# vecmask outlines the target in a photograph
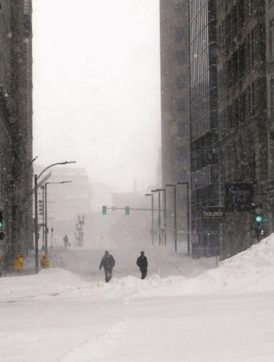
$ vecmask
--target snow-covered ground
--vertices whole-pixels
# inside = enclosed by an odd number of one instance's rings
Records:
[[[195,260],[171,254],[167,250],[156,247],[145,250],[149,260],[149,274],[146,280],[140,280],[135,262],[140,250],[136,248],[110,250],[117,261],[112,281],[108,284],[104,284],[102,272],[97,269],[103,250],[92,248],[66,250],[60,246],[51,251],[51,269],[40,271],[38,275],[7,276],[0,279],[0,362],[94,362],[98,361],[125,362],[152,362],[169,361],[192,362],[237,362],[274,362],[274,237],[273,235],[248,250],[215,266],[215,260]]]

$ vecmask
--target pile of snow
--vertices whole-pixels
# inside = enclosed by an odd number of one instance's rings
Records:
[[[178,262],[177,257],[173,258],[175,268],[172,275],[165,277],[157,273],[150,275],[146,280],[142,280],[138,277],[130,275],[125,277],[114,277],[107,285],[103,280],[103,272],[100,270],[100,281],[91,277],[88,280],[70,271],[60,268],[52,268],[40,271],[38,275],[15,276],[0,279],[1,294],[0,301],[14,301],[22,298],[27,299],[51,297],[62,298],[71,298],[102,299],[116,299],[123,298],[126,303],[135,298],[147,298],[161,296],[196,295],[218,293],[236,293],[274,290],[274,234],[273,234],[247,250],[232,257],[220,263],[218,268],[210,269],[200,274],[190,278],[186,270],[187,265],[191,266],[192,261],[188,258],[182,258],[182,274],[178,276]],[[169,260],[169,272],[172,260]],[[158,264],[164,264],[163,260]]]
[[[21,276],[16,274],[11,277],[6,277],[0,278],[0,286],[1,290],[0,301],[5,301],[14,302],[19,300],[43,298],[46,296],[55,296],[65,292],[72,291],[78,286],[83,286],[85,284],[80,277],[66,270],[58,268],[52,268],[54,269],[41,270],[38,274]]]
[[[139,297],[166,296],[184,295],[222,293],[236,293],[257,292],[274,290],[274,233],[268,237],[264,239],[258,244],[253,245],[248,249],[220,263],[218,268],[209,270],[201,274],[195,278],[189,279],[171,276],[163,280],[161,284],[157,290],[143,291],[138,294]]]

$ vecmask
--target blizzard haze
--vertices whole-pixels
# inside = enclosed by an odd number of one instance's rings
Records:
[[[77,165],[87,168],[91,181],[108,183],[122,191],[132,190],[134,179],[143,187],[155,184],[160,140],[160,69],[159,46],[159,0],[80,0],[76,3],[71,0],[33,0],[34,116],[34,154],[39,156],[37,163],[46,164],[67,160],[77,160]]]

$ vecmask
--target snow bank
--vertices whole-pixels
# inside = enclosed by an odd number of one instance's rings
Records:
[[[55,296],[65,292],[74,290],[76,286],[79,286],[84,284],[81,278],[69,271],[58,268],[42,270],[38,274],[32,275],[12,275],[14,276],[0,278],[0,286],[1,290],[0,301],[8,301],[13,302],[17,300],[30,299],[43,298],[46,296]]]
[[[102,281],[97,281],[91,278],[87,280],[67,270],[56,268],[40,271],[38,275],[15,276],[0,279],[1,294],[0,301],[14,301],[19,299],[42,298],[84,298],[88,300],[101,299],[115,299],[124,298],[124,303],[128,303],[135,298],[147,298],[159,296],[197,295],[201,294],[254,292],[274,290],[274,234],[247,250],[232,257],[220,263],[218,268],[208,270],[193,278],[180,275],[171,275],[167,277],[163,277],[156,273],[150,276],[145,281],[133,276],[129,276],[118,278],[114,277],[108,285]],[[184,266],[184,275],[189,275],[185,269],[188,264],[191,269],[191,261],[186,262],[183,258],[181,262]],[[175,273],[178,274],[178,260],[174,259]],[[172,261],[168,260],[169,270]],[[160,264],[165,263],[162,259]]]
[[[195,278],[189,279],[178,277],[169,277],[159,283],[159,288],[148,291],[143,291],[139,293],[137,297],[169,296],[184,295],[222,293],[234,293],[272,291],[274,290],[274,233],[268,237],[264,239],[258,244],[254,245],[247,250],[236,255],[220,263],[218,268],[208,270]]]

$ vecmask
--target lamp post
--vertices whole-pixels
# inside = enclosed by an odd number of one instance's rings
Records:
[[[154,237],[155,233],[154,228],[154,194],[152,193],[148,193],[144,195],[147,197],[151,197],[151,212],[152,210],[151,219],[151,231],[152,245],[154,245]]]
[[[160,193],[161,191],[165,191],[165,189],[154,189],[156,190],[151,190],[151,192],[157,192],[158,194],[158,238],[159,244],[160,246],[162,242],[161,229],[161,197]]]
[[[164,188],[160,190],[164,191],[163,192],[164,196],[164,201],[163,199],[164,203],[164,244],[166,247],[167,243],[167,204],[166,193],[166,189]]]
[[[166,190],[165,188],[161,188],[159,189],[158,190],[160,196],[160,191],[161,192],[163,192],[163,204],[164,218],[164,230],[163,234],[161,232],[161,242],[165,245],[166,245],[167,233],[166,235],[167,223],[167,218],[166,195]],[[160,211],[160,216],[162,210],[160,208],[161,204],[159,207]],[[162,231],[161,229],[160,231]],[[163,239],[162,237],[163,236]]]
[[[172,187],[173,189],[173,197],[174,215],[173,219],[174,223],[174,248],[176,253],[177,251],[177,201],[176,188],[176,184],[166,184],[165,187]]]
[[[189,182],[187,181],[183,182],[178,182],[177,185],[186,185],[187,195],[187,253],[189,257],[191,252],[190,243],[190,213],[189,196]]]
[[[46,170],[55,166],[60,165],[64,165],[69,164],[76,163],[76,161],[66,161],[62,162],[58,162],[51,164],[42,170],[39,175],[35,174],[34,177],[34,198],[35,218],[35,224],[34,228],[35,234],[35,270],[37,274],[39,270],[39,255],[38,240],[39,236],[38,229],[38,180]]]
[[[61,181],[59,182],[46,182],[44,187],[45,199],[45,213],[44,217],[45,233],[45,254],[49,253],[48,252],[48,216],[47,199],[47,186],[50,184],[64,184],[73,182],[71,181]]]

